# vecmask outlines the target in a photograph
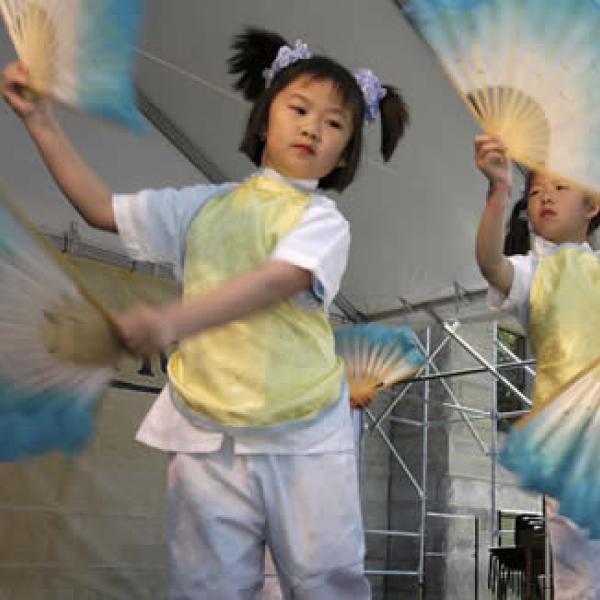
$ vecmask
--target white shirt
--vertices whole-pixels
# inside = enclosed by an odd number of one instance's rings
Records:
[[[313,419],[260,428],[237,429],[223,425],[191,411],[175,395],[171,385],[166,385],[145,418],[135,438],[155,448],[172,452],[211,452],[220,449],[225,435],[232,436],[237,454],[309,454],[353,450],[353,437],[347,388],[344,382],[336,400]],[[193,220],[211,198],[233,190],[239,184],[228,183],[219,185],[204,184],[181,189],[145,190],[134,194],[114,195],[113,205],[118,231],[130,256],[137,260],[173,264],[179,277],[183,270],[186,233]],[[294,298],[298,305],[307,310],[321,308],[328,309],[339,288],[346,265],[350,239],[348,224],[332,200],[313,192],[308,206],[297,225],[279,240],[269,259],[291,263],[310,271],[313,276],[313,290],[302,292]],[[285,180],[302,189],[315,190],[318,182],[314,180]],[[264,169],[262,173],[281,179],[285,179],[272,169]]]
[[[526,255],[515,255],[506,257],[512,262],[514,270],[513,283],[507,296],[490,284],[488,288],[487,304],[490,308],[502,310],[514,315],[522,326],[527,330],[529,319],[529,299],[538,259],[543,256],[549,255],[566,246],[576,247],[593,253],[600,258],[600,252],[594,252],[587,242],[581,244],[571,243],[556,244],[536,235],[533,239],[533,249]]]
[[[208,201],[216,196],[232,191],[239,183],[202,184],[181,189],[144,190],[134,194],[114,195],[113,207],[119,233],[129,255],[136,260],[174,265],[178,278],[182,276],[187,231],[193,220]],[[310,292],[301,292],[296,301],[304,308],[324,307],[327,312],[337,292],[346,266],[350,240],[349,225],[332,200],[320,194],[313,193],[309,204],[297,225],[281,239],[269,258],[291,263],[313,273],[313,292],[322,302],[315,304]],[[316,190],[318,180],[293,180],[284,178],[272,169],[263,169],[261,173],[280,179],[304,190]]]

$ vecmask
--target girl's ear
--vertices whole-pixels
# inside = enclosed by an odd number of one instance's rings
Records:
[[[600,203],[599,205],[600,198],[595,197],[591,199],[590,198],[586,198],[587,209],[586,214],[586,218],[591,220],[597,216],[600,212]]]

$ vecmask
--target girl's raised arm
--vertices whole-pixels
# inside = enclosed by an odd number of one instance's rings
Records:
[[[28,87],[29,78],[26,66],[20,62],[13,62],[4,69],[0,91],[5,100],[22,120],[51,174],[66,197],[88,224],[97,228],[116,232],[116,225],[112,207],[112,193],[106,184],[80,156],[54,117],[49,103],[44,98],[33,102],[25,98],[22,90]]]
[[[482,214],[478,230],[476,244],[476,258],[480,271],[489,284],[495,287],[505,294],[509,293],[513,283],[514,271],[512,264],[503,254],[505,213],[509,203],[512,178],[512,165],[506,154],[506,147],[499,138],[482,135],[475,138],[475,160],[477,166],[490,182],[490,187],[485,208]]]

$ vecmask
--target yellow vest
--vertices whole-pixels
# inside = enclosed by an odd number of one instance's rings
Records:
[[[530,295],[529,335],[532,348],[537,360],[536,377],[533,396],[534,408],[529,417],[536,413],[600,361],[600,263],[594,253],[575,247],[567,246],[550,255],[540,257]]]
[[[209,330],[183,341],[169,360],[168,369],[170,380],[188,407],[221,423],[234,426],[265,426],[314,416],[338,396],[343,372],[342,361],[335,355],[333,333],[323,309],[312,311],[302,310],[289,299],[224,326]],[[211,199],[192,223],[186,237],[184,280],[184,301],[198,298],[218,288],[235,275],[264,265],[280,239],[298,223],[311,198],[310,192],[300,190],[281,180],[259,173],[228,193]]]

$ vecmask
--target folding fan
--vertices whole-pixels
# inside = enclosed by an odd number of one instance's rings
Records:
[[[513,159],[531,169],[541,170],[570,181],[594,192],[600,191],[600,45],[597,40],[600,29],[600,1],[592,0],[405,0],[402,4],[405,15],[434,51],[454,85],[484,131],[502,137]]]
[[[500,456],[501,463],[516,474],[524,487],[546,494],[558,500],[560,504],[560,512],[581,526],[589,529],[591,537],[600,540],[600,359],[596,359],[587,372],[574,383],[568,386],[554,399],[538,411],[527,416],[511,430]]]
[[[414,332],[408,327],[404,326],[395,327],[372,323],[355,325],[335,330],[336,353],[342,357],[345,363],[346,374],[349,386],[351,403],[354,407],[366,406],[377,392],[416,373],[427,359],[416,343]]]
[[[116,332],[104,310],[71,273],[68,263],[33,230],[0,191],[0,460],[13,460],[22,456],[57,450],[72,452],[82,449],[91,433],[96,402],[109,382],[121,348]]]
[[[116,119],[135,129],[141,128],[142,120],[135,107],[135,96],[131,78],[135,44],[139,27],[142,0],[0,0],[0,11],[19,58],[27,65],[30,73],[32,92],[44,96],[50,96],[65,104],[107,117]]]

